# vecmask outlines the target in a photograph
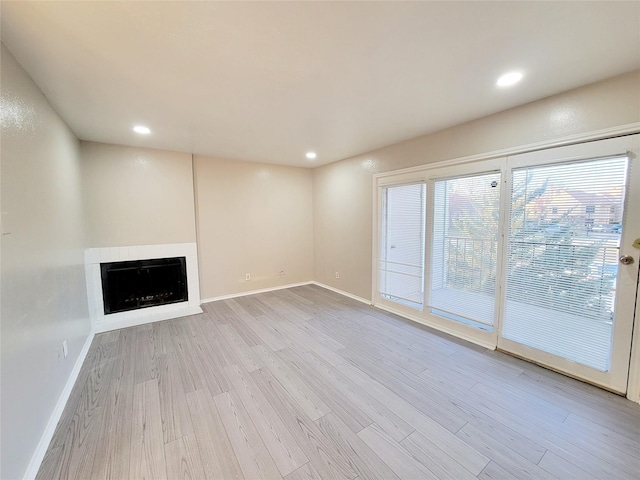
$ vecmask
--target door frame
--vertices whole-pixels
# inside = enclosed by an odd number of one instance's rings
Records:
[[[500,296],[502,252],[503,246],[503,239],[500,232],[498,232],[497,246],[496,289],[494,303],[494,319],[492,332],[485,330],[430,313],[428,306],[428,299],[431,289],[431,269],[427,268],[430,264],[430,259],[432,254],[431,243],[433,236],[434,222],[434,186],[436,181],[449,178],[471,177],[491,173],[500,173],[500,195],[499,208],[502,209],[505,198],[505,185],[506,157],[496,158],[459,165],[431,166],[428,171],[427,192],[427,230],[426,239],[428,243],[425,256],[425,307],[422,317],[428,325],[434,325],[443,330],[492,349],[496,349],[501,307],[498,300]]]
[[[637,255],[632,252],[631,242],[635,232],[640,236],[640,219],[631,213],[632,205],[640,205],[640,192],[638,187],[630,189],[631,184],[640,186],[640,135],[608,139],[511,156],[508,160],[508,172],[509,190],[513,170],[527,166],[555,165],[577,161],[610,157],[628,156],[628,161],[623,221],[625,225],[620,245],[619,255],[634,254],[636,261],[634,266],[619,266],[618,275],[619,291],[621,286],[626,291],[633,289],[633,293],[637,295],[637,272],[638,266]],[[611,364],[609,371],[601,371],[554,354],[549,353],[506,338],[499,331],[498,338],[498,349],[532,361],[618,393],[626,393],[629,374],[629,361],[633,329],[635,304],[624,303],[624,297],[616,293],[615,310],[619,321],[614,321],[611,342],[617,347],[610,350]],[[507,221],[503,225],[503,237],[507,240],[509,225]],[[510,201],[506,208],[510,210]]]
[[[415,312],[420,311],[407,306],[386,300],[379,295],[378,286],[379,277],[378,273],[379,251],[380,246],[379,237],[380,230],[382,223],[382,216],[384,213],[382,207],[382,190],[387,187],[426,183],[426,177],[423,172],[417,172],[401,173],[396,175],[392,174],[381,176],[379,181],[374,182],[373,197],[373,209],[374,215],[373,224],[373,228],[376,233],[373,235],[372,254],[372,304],[379,307],[410,319]]]
[[[627,386],[627,398],[637,403],[640,403],[640,283],[637,288],[634,324],[634,330],[633,334],[630,360],[629,375]]]

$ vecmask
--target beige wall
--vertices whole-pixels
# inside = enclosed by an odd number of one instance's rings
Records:
[[[81,149],[87,224],[90,247],[108,247],[195,242],[195,216],[191,154],[89,142],[82,141]]]
[[[80,162],[78,140],[52,108],[42,93],[3,45],[1,55],[1,153],[2,165],[1,188],[2,217],[1,258],[1,390],[1,479],[22,478],[44,432],[50,417],[90,331],[84,274],[83,251],[86,245],[83,220]],[[64,339],[68,340],[69,356],[65,359],[60,354]]]
[[[314,170],[314,238],[315,280],[367,299],[371,298],[372,211],[372,174],[477,154],[594,131],[640,121],[640,71],[581,88],[464,124],[321,167]],[[340,279],[335,278],[335,271],[340,271]]]
[[[313,272],[312,171],[307,169],[195,156],[198,229],[198,243],[201,295],[203,299],[312,280]],[[251,273],[251,281],[245,281],[245,273]]]

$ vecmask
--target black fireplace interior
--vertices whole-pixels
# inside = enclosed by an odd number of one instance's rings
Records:
[[[101,263],[101,273],[105,314],[113,313],[166,304],[188,301],[186,269],[186,257],[181,257],[108,263]]]

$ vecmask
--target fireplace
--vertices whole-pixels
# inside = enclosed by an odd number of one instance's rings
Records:
[[[178,243],[172,244],[138,245],[92,248],[85,250],[85,265],[89,313],[93,329],[97,333],[202,313],[200,301],[197,248],[196,243]],[[156,273],[156,267],[159,271],[165,269],[171,284],[180,288],[159,288],[155,281],[150,281],[151,275]],[[121,284],[128,285],[129,295],[119,289]],[[146,290],[145,283],[152,286],[151,290]],[[110,279],[113,275],[113,284]]]
[[[172,258],[164,258],[104,263],[100,264],[104,310],[104,315],[157,306],[188,301],[186,257],[174,257]]]

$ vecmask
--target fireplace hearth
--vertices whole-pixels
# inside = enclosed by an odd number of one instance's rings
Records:
[[[188,301],[186,261],[185,257],[165,258],[104,263],[100,264],[104,310],[104,315],[168,304]]]

